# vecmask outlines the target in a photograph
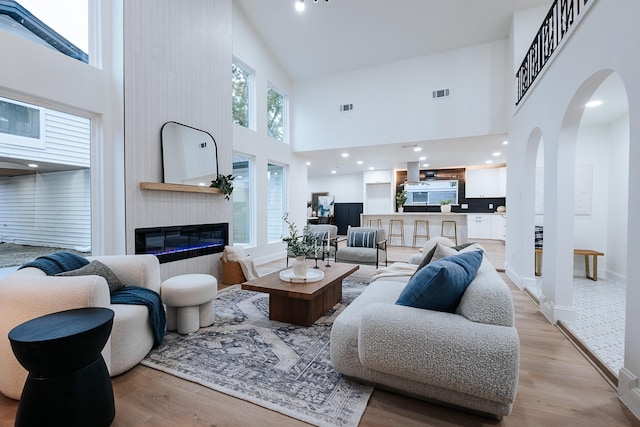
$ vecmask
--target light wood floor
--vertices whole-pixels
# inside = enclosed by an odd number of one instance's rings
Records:
[[[361,426],[536,426],[595,426],[640,426],[640,422],[631,414],[617,398],[614,390],[570,342],[540,314],[536,306],[502,274],[503,278],[511,288],[516,310],[516,323],[521,343],[521,358],[518,394],[511,414],[499,422],[380,390],[374,391],[361,421]],[[301,426],[306,424],[283,415],[152,369],[140,365],[113,380],[116,403],[116,416],[113,426],[285,426]],[[0,395],[0,427],[13,426],[17,402]],[[361,277],[370,277],[374,270],[371,266],[364,266],[355,274]],[[499,259],[499,247],[483,243],[489,256],[495,250]],[[392,259],[409,250],[391,248]],[[285,266],[283,260],[268,267]]]

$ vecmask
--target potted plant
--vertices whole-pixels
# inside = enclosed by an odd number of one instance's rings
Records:
[[[229,200],[232,193],[234,189],[233,186],[233,181],[235,178],[232,174],[228,175],[218,174],[216,180],[213,180],[210,187],[219,188],[224,195],[226,200]]]
[[[402,190],[396,194],[396,200],[398,212],[403,212],[403,207],[407,200],[407,194],[406,190]]]
[[[442,213],[450,213],[451,211],[451,203],[454,201],[451,199],[445,199],[440,201],[440,208]]]
[[[306,256],[310,255],[314,255],[317,250],[317,242],[315,237],[311,231],[308,225],[305,226],[302,235],[298,234],[297,226],[289,220],[288,212],[285,212],[283,219],[288,229],[289,235],[282,239],[287,245],[287,250],[296,257],[293,266],[293,273],[297,276],[305,277],[307,272]]]

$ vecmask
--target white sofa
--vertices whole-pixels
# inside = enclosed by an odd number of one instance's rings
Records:
[[[137,305],[111,304],[109,288],[105,279],[96,275],[66,277],[48,276],[41,270],[36,268],[24,268],[9,275],[0,281],[0,392],[11,399],[19,399],[28,374],[15,358],[8,339],[8,333],[14,327],[28,320],[47,314],[63,310],[86,307],[104,307],[112,309],[115,313],[111,336],[102,353],[111,376],[120,374],[132,368],[143,359],[152,347],[154,342],[154,335],[149,319],[149,312],[145,305]],[[87,258],[98,260],[109,267],[125,285],[144,287],[159,293],[161,282],[160,269],[158,259],[152,255],[118,255]]]
[[[455,313],[435,311],[394,304],[409,279],[411,270],[418,267],[399,262],[399,276],[381,277],[370,284],[335,320],[331,334],[331,361],[337,371],[348,377],[419,398],[473,411],[498,419],[510,413],[516,394],[519,370],[519,338],[514,323],[514,310],[510,290],[484,255],[475,277],[464,293]]]

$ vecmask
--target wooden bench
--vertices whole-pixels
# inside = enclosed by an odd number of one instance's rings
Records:
[[[594,281],[597,281],[597,256],[604,256],[604,253],[593,250],[583,249],[574,249],[574,255],[583,255],[585,262],[585,269],[586,277]],[[535,276],[541,276],[542,254],[542,249],[535,248]],[[589,256],[593,256],[593,276],[590,272],[590,267]]]

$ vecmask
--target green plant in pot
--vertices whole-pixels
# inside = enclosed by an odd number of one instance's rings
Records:
[[[403,207],[407,200],[407,194],[406,190],[402,190],[396,194],[396,201],[398,209],[398,213],[403,211]]]
[[[218,174],[216,180],[213,180],[210,187],[219,188],[224,195],[226,200],[229,200],[232,193],[234,189],[233,186],[233,180],[236,178],[230,174],[228,175]]]
[[[442,214],[443,213],[450,213],[451,211],[451,205],[453,202],[453,200],[449,198],[450,199],[445,199],[440,201],[440,206]]]

